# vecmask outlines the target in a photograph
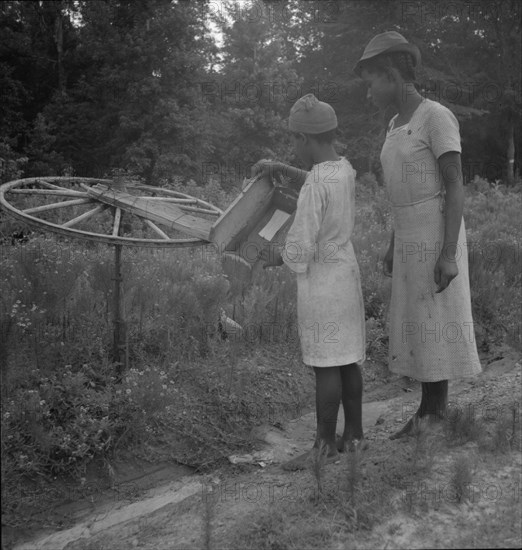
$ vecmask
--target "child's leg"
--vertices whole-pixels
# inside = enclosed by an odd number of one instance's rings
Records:
[[[328,454],[336,454],[336,429],[337,419],[341,398],[342,380],[339,367],[314,367],[316,378],[316,399],[317,431],[316,440],[314,447],[318,447],[322,439],[328,447]]]
[[[403,428],[391,436],[390,439],[397,439],[410,433],[418,419],[428,415],[434,419],[440,419],[444,417],[446,411],[448,396],[448,380],[433,382],[422,382],[422,394],[421,403],[416,413],[409,420]]]
[[[350,444],[355,440],[360,440],[364,439],[362,424],[362,400],[363,382],[360,367],[356,362],[351,364],[339,367],[342,384],[342,400],[344,412],[345,424],[342,440],[339,443],[338,450],[343,451],[346,445]]]
[[[338,452],[336,446],[336,429],[337,417],[341,399],[341,376],[339,367],[314,367],[316,379],[316,405],[317,429],[316,440],[314,444],[314,448],[318,449],[322,439],[327,447],[327,462],[334,462],[338,456]],[[308,468],[311,456],[311,450],[287,462],[282,465],[283,469],[288,470],[298,470]]]

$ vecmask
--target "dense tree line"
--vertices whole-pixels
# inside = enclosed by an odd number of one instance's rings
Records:
[[[366,89],[350,70],[373,34],[395,29],[420,46],[424,61],[417,83],[426,96],[450,106],[462,124],[464,175],[469,180],[476,174],[513,183],[521,162],[521,4],[514,0],[501,0],[484,4],[458,0],[446,5],[430,0],[419,2],[357,0],[328,2],[296,0],[257,1],[249,4],[217,1],[133,0],[50,0],[46,1],[5,1],[0,4],[0,155],[2,182],[21,176],[68,174],[102,177],[117,169],[130,171],[155,184],[189,177],[200,183],[216,176],[224,186],[237,185],[257,158],[275,156],[292,161],[284,124],[291,104],[309,90],[334,106],[340,119],[339,146],[360,172],[379,172],[378,156],[388,113],[379,113],[365,100]]]

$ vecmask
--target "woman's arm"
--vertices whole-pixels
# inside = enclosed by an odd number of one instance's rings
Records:
[[[390,277],[392,276],[393,266],[394,244],[394,229],[392,232],[389,246],[383,260],[383,272],[385,276]]]
[[[447,152],[440,156],[438,160],[440,171],[445,189],[445,207],[444,240],[440,256],[435,266],[435,281],[438,286],[437,292],[442,292],[458,274],[456,259],[456,254],[463,251],[457,251],[459,233],[462,219],[464,200],[464,192],[462,180],[461,158],[459,152]]]

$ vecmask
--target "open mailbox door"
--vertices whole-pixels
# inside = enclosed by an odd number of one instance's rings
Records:
[[[210,231],[210,240],[216,245],[222,259],[224,271],[228,276],[238,277],[244,280],[249,279],[262,267],[262,262],[257,259],[261,250],[270,244],[284,244],[287,233],[293,221],[297,204],[298,192],[286,187],[277,187],[266,177],[252,179],[241,193],[213,225]]]

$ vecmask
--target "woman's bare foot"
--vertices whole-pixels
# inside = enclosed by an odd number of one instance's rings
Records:
[[[418,413],[415,413],[409,420],[404,427],[389,437],[390,440],[395,440],[407,435],[414,435],[416,429],[421,429],[422,431],[422,426],[432,426],[439,424],[444,418],[443,414],[426,414],[421,417]]]
[[[312,464],[314,459],[315,448],[302,454],[287,462],[282,464],[282,469],[289,471],[294,471],[301,470],[309,468]],[[337,449],[330,449],[324,460],[324,464],[328,464],[337,462],[340,458]]]
[[[337,448],[338,452],[342,453],[347,451],[350,452],[354,452],[357,448],[357,450],[362,451],[369,449],[369,444],[367,440],[363,437],[359,439],[351,439],[347,440],[341,437],[337,437]]]
[[[399,439],[407,435],[410,435],[414,428],[418,423],[420,418],[416,412],[401,429],[390,436],[389,437],[390,440],[394,440]]]

